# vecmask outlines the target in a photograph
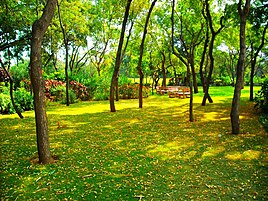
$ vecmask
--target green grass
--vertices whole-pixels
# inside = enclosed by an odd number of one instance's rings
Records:
[[[243,90],[240,114],[241,118],[241,135],[235,136],[230,134],[231,128],[229,117],[233,87],[213,87],[210,92],[215,102],[204,107],[200,106],[202,95],[195,95],[195,123],[188,122],[188,99],[180,99],[157,95],[144,99],[144,109],[138,109],[138,100],[121,100],[116,103],[117,113],[109,113],[109,101],[91,102],[83,102],[74,104],[69,107],[57,104],[49,104],[48,109],[49,129],[51,152],[60,158],[54,164],[43,166],[32,162],[37,155],[34,116],[33,112],[24,112],[25,118],[21,120],[15,115],[0,116],[1,156],[1,200],[134,200],[138,200],[135,196],[143,195],[145,200],[267,200],[267,160],[267,134],[259,122],[252,103],[248,102],[248,88]],[[58,129],[58,121],[61,127]]]

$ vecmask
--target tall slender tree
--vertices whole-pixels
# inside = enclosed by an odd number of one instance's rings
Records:
[[[116,112],[115,105],[115,100],[114,102],[115,96],[114,98],[115,92],[115,87],[117,76],[118,76],[121,62],[122,50],[124,39],[125,31],[129,14],[130,7],[132,2],[132,0],[128,0],[127,3],[125,10],[124,18],[123,21],[121,31],[118,48],[117,51],[116,58],[113,75],[112,77],[110,89],[110,111],[112,112]]]
[[[36,125],[37,145],[39,158],[39,162],[43,164],[47,164],[52,162],[52,159],[49,147],[48,124],[46,112],[46,106],[44,88],[44,81],[42,73],[41,47],[43,39],[48,27],[52,20],[57,3],[57,0],[47,0],[47,2],[41,17],[33,23],[32,30],[31,50],[30,57],[30,76],[33,89],[34,99],[35,119]]]
[[[250,24],[249,34],[247,34],[247,40],[249,41],[250,59],[250,101],[254,101],[254,80],[256,65],[258,59],[260,55],[261,51],[267,42],[265,38],[267,32],[268,24],[268,5],[262,0],[255,0],[251,6],[249,17],[248,17]]]
[[[13,84],[14,82],[12,78],[9,73],[5,67],[4,63],[2,61],[0,57],[0,62],[1,66],[3,69],[9,80],[10,86],[10,96],[12,104],[16,112],[21,119],[23,119],[24,118],[17,106],[14,99],[13,92]]]
[[[240,128],[239,111],[240,101],[241,91],[244,85],[244,74],[246,55],[246,23],[250,8],[250,0],[246,0],[245,5],[242,5],[244,1],[240,0],[239,0],[237,9],[239,14],[240,20],[240,50],[239,57],[236,70],[237,74],[236,77],[236,81],[234,93],[233,97],[231,113],[230,113],[232,128],[232,133],[235,134],[239,134],[240,132]]]
[[[223,15],[220,19],[220,29],[219,27],[216,31],[213,24],[213,20],[211,15],[210,6],[209,0],[205,0],[204,4],[205,8],[203,12],[203,15],[205,19],[207,24],[207,28],[208,29],[210,30],[211,36],[210,40],[208,39],[209,35],[208,34],[208,30],[207,31],[206,34],[205,47],[209,46],[208,47],[209,68],[207,76],[205,76],[202,71],[202,67],[200,64],[201,79],[203,87],[204,95],[202,103],[203,107],[204,105],[205,107],[206,103],[207,98],[211,104],[213,101],[209,93],[209,88],[214,67],[214,57],[213,52],[215,40],[217,35],[221,32],[224,27],[223,20],[224,20],[224,16]],[[205,48],[204,51],[206,51]],[[202,59],[204,59],[203,56]]]
[[[57,2],[58,14],[59,19],[61,30],[62,30],[64,46],[65,48],[65,73],[66,89],[66,104],[68,107],[70,103],[69,102],[69,74],[68,76],[69,63],[68,58],[69,60],[69,42],[67,36],[66,31],[63,25],[61,14],[60,8],[60,4],[58,3]]]
[[[138,65],[137,67],[140,79],[139,94],[139,108],[142,108],[143,104],[143,94],[142,96],[143,80],[144,74],[142,68],[142,61],[144,48],[147,31],[147,28],[149,23],[150,17],[154,7],[157,1],[158,0],[154,0],[151,5],[148,12],[145,23],[144,28],[142,39],[140,47],[140,53],[139,58]]]
[[[172,51],[175,56],[176,56],[183,62],[187,69],[187,84],[190,88],[190,95],[189,112],[189,121],[192,122],[194,121],[193,106],[193,88],[191,74],[190,64],[189,60],[184,60],[180,54],[178,52],[175,47],[174,34],[174,26],[175,22],[174,22],[175,4],[175,0],[173,0],[172,3],[172,11],[171,16],[172,28],[171,41]]]
[[[250,64],[251,68],[250,69],[250,101],[253,101],[254,99],[254,82],[255,68],[259,54],[263,47],[265,43],[265,37],[266,31],[268,27],[268,21],[265,26],[261,35],[261,42],[258,47],[255,47],[255,45],[256,45],[252,39],[250,42],[250,47],[251,51],[250,54],[251,59],[250,60]]]

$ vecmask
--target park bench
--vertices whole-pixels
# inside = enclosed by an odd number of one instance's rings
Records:
[[[158,94],[165,95],[163,94],[168,94],[169,97],[172,98],[176,97],[181,98],[185,98],[190,96],[190,89],[188,87],[182,86],[171,86],[165,87],[157,86],[156,89],[156,93]]]
[[[183,88],[178,88],[180,89],[176,92],[175,93],[175,97],[181,98],[185,98],[190,97],[190,89],[187,87],[181,87]]]
[[[167,93],[168,91],[168,87],[163,87],[157,86],[156,89],[157,94],[159,94],[163,95]]]

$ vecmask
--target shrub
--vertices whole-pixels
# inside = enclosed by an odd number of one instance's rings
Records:
[[[264,114],[264,113],[260,115],[259,119],[262,124],[267,132],[268,132],[268,114]]]
[[[33,109],[34,107],[33,97],[30,92],[29,92],[24,88],[19,88],[15,91],[14,92],[14,100],[16,104],[18,107],[18,108],[21,112],[24,111],[28,111]]]
[[[266,79],[261,85],[261,89],[256,93],[255,102],[256,102],[255,107],[255,108],[259,109],[264,113],[268,113],[268,79]]]
[[[125,84],[119,87],[119,98],[124,99],[135,99],[139,97],[139,84]],[[150,88],[144,86],[143,89],[143,96],[144,98],[149,96],[150,90]]]
[[[33,97],[30,92],[23,88],[19,88],[15,91],[14,92],[14,100],[20,112],[31,110],[34,108],[33,99]],[[15,109],[13,107],[11,100],[10,101],[9,87],[1,87],[0,102],[0,113],[3,114],[11,114],[15,113]]]
[[[218,77],[213,80],[213,83],[217,86],[230,86],[231,84],[231,80],[229,76],[220,76],[222,77]]]
[[[110,95],[110,80],[108,76],[106,77],[100,77],[96,80],[97,81],[95,82],[100,84],[96,86],[96,90],[95,90],[93,99],[96,100],[108,100],[108,99]]]
[[[5,82],[9,81],[9,77],[8,76],[4,70],[0,69],[0,82]]]
[[[19,87],[23,87],[21,85],[21,81],[27,79],[29,79],[30,78],[29,73],[29,62],[22,62],[15,66],[12,66],[10,69],[10,73],[13,79],[14,83],[14,85],[15,89]]]
[[[138,97],[138,86],[136,90],[136,87],[134,87],[134,85],[126,84],[119,87],[119,98],[124,99],[133,99]],[[136,83],[135,85],[136,86]]]
[[[50,90],[50,95],[49,97],[51,101],[61,101],[65,98],[64,95],[66,94],[65,89],[66,91],[66,87],[62,85],[57,85],[59,86],[51,87]]]
[[[50,89],[50,95],[51,93],[50,100],[53,101],[59,101],[64,104],[66,104],[66,87],[64,86],[59,85]],[[77,97],[75,91],[74,92],[71,88],[68,92],[69,92],[69,103],[71,104],[76,102],[77,101]]]
[[[92,97],[90,97],[89,89],[82,84],[76,81],[71,81],[70,84],[70,88],[72,88],[72,91],[73,89],[75,93],[77,98],[78,98],[83,101],[88,100]]]
[[[66,90],[66,83],[61,81],[53,80],[46,80],[45,83],[45,94],[48,99],[50,99],[50,101],[56,101],[63,100],[63,98],[62,97]],[[84,100],[88,100],[92,98],[92,94],[90,92],[89,94],[90,88],[88,88],[82,84],[76,81],[71,81],[70,84],[70,92],[72,89],[75,94],[75,99],[80,99],[84,101]]]
[[[50,101],[54,101],[55,97],[54,98],[56,91],[53,89],[55,88],[59,86],[60,86],[64,87],[65,85],[66,84],[61,81],[53,80],[46,80],[45,83],[45,93],[46,99],[47,97]]]
[[[78,101],[75,91],[70,89],[69,92],[69,103],[72,104],[76,102],[78,102]],[[64,90],[63,94],[62,98],[63,97],[61,101],[62,104],[66,104],[67,103],[66,96],[66,90]]]
[[[10,96],[6,94],[0,94],[0,113],[3,114],[11,114],[15,113],[15,111],[12,105],[10,98]]]
[[[64,70],[58,70],[60,71],[56,71],[52,73],[47,74],[49,73],[44,72],[44,79],[47,80],[51,80],[64,81],[65,79],[65,74]]]

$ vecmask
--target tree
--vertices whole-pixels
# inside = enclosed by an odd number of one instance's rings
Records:
[[[186,62],[177,51],[175,47],[174,34],[174,22],[175,4],[175,0],[173,0],[172,3],[172,11],[171,15],[172,29],[171,43],[173,54],[176,56],[186,65],[187,69],[187,85],[190,86],[190,95],[189,112],[189,121],[192,122],[194,121],[193,108],[193,92],[191,76],[191,72],[189,64],[189,59],[188,62]]]
[[[38,5],[35,1],[30,2],[25,0],[18,1],[12,0],[2,0],[0,6],[0,21],[4,23],[0,23],[0,51],[5,53],[7,57],[19,57],[25,49],[26,51],[30,41],[30,32],[31,26],[33,22],[36,17],[35,11],[38,10]]]
[[[116,40],[115,39],[119,37],[119,20],[123,12],[122,8],[125,7],[121,5],[125,2],[123,1],[97,0],[93,5],[91,11],[92,18],[92,22],[90,25],[90,32],[89,36],[93,46],[91,52],[90,60],[91,58],[91,63],[96,69],[99,76],[101,76],[101,72],[105,69],[105,67],[109,66],[109,59],[107,55],[112,51],[114,51],[115,44]]]
[[[246,0],[245,4],[246,5],[242,6],[243,1],[239,0],[238,5],[237,7],[240,19],[240,50],[239,57],[236,70],[237,75],[236,76],[236,81],[234,93],[233,97],[231,113],[230,113],[232,128],[232,133],[235,134],[239,134],[240,132],[239,111],[239,105],[240,101],[241,91],[244,85],[243,86],[244,78],[244,73],[246,54],[246,25],[247,17],[249,13],[250,5],[250,0]]]
[[[24,118],[20,111],[19,110],[14,100],[13,91],[13,83],[14,83],[12,78],[9,73],[5,67],[4,63],[2,61],[0,57],[0,62],[1,66],[3,69],[8,78],[10,85],[10,96],[12,104],[16,112],[21,119],[23,119]]]
[[[196,2],[187,1],[182,3],[181,2],[179,14],[173,13],[178,15],[177,19],[180,23],[175,23],[174,24],[179,24],[179,28],[177,28],[177,33],[174,39],[174,44],[176,48],[176,56],[182,61],[185,66],[189,65],[193,82],[194,88],[194,92],[198,94],[198,89],[195,68],[195,61],[196,49],[198,45],[202,42],[202,35],[203,25],[202,18],[200,14],[200,2],[196,1]],[[187,13],[191,13],[190,15],[185,14]],[[189,6],[191,3],[191,7]],[[176,18],[173,19],[176,20]]]
[[[223,23],[224,17],[225,16],[221,16],[220,21],[220,26],[216,31],[213,24],[213,20],[211,14],[209,0],[205,0],[204,4],[204,8],[203,15],[206,21],[207,25],[206,36],[202,60],[205,58],[206,50],[207,52],[206,48],[208,47],[208,54],[209,62],[208,69],[209,69],[207,74],[206,76],[203,72],[203,61],[200,62],[200,74],[201,80],[203,87],[204,95],[202,103],[202,107],[206,105],[206,100],[208,99],[210,103],[214,103],[209,93],[209,88],[214,67],[214,59],[213,52],[215,40],[217,35],[221,32],[224,27]],[[211,35],[211,39],[210,40],[209,31]]]
[[[80,0],[76,0],[68,1],[62,0],[60,5],[58,2],[58,10],[59,26],[61,30],[63,37],[63,41],[65,52],[65,60],[66,94],[66,105],[69,106],[69,74],[68,74],[70,66],[69,65],[69,50],[72,49],[74,50],[79,48],[81,46],[86,46],[87,43],[86,38],[88,34],[88,23],[89,19],[87,15],[86,17],[87,12],[80,12],[90,10],[88,3]]]
[[[115,63],[114,70],[112,77],[110,89],[110,111],[112,112],[116,112],[114,101],[114,95],[116,80],[119,72],[121,61],[121,56],[122,48],[124,40],[125,31],[128,18],[129,14],[129,12],[132,0],[128,0],[127,3],[125,10],[124,18],[123,21],[121,31],[118,48],[117,50],[116,59]]]
[[[138,64],[137,68],[139,73],[140,78],[139,95],[139,108],[142,108],[143,102],[142,102],[143,97],[142,93],[143,83],[143,78],[144,76],[142,68],[142,62],[144,47],[145,40],[147,32],[147,29],[150,17],[153,9],[157,0],[154,0],[151,5],[148,12],[145,23],[144,28],[142,39],[140,47],[140,52]]]
[[[268,10],[268,6],[262,1],[255,1],[252,6],[251,11],[249,15],[249,19],[251,28],[249,30],[248,38],[250,45],[249,44],[250,54],[250,101],[253,101],[254,97],[254,81],[255,71],[257,60],[261,51],[265,44],[265,37],[268,26],[268,18],[266,14],[265,16],[265,12],[267,14]]]
[[[43,164],[47,164],[52,162],[52,157],[49,148],[48,124],[46,112],[46,106],[44,90],[44,80],[42,74],[42,68],[41,49],[42,41],[49,25],[52,20],[57,3],[57,0],[47,0],[47,3],[44,9],[42,16],[32,24],[32,30],[31,50],[30,57],[30,76],[33,89],[34,98],[35,120],[36,124],[37,146],[38,150],[39,162]]]
[[[68,70],[69,66],[68,68],[69,61],[68,63],[69,55],[69,42],[67,37],[66,30],[63,25],[61,16],[60,7],[59,3],[57,3],[58,11],[60,26],[62,31],[64,44],[65,50],[65,74],[66,80],[65,78],[66,84],[66,104],[68,107],[70,103],[69,102],[69,80]]]
[[[134,23],[134,19],[132,18],[135,18],[136,16],[134,17],[133,14],[133,10],[132,12],[132,16],[130,18],[130,27],[128,31],[128,36],[127,34],[126,42],[124,48],[122,52],[121,58],[120,65],[122,64],[124,59],[126,55],[126,51],[128,46],[132,31]],[[119,73],[116,80],[116,101],[119,101]]]

